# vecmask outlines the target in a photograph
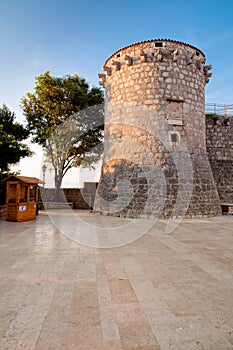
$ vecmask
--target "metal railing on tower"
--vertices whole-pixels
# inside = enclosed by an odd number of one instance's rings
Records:
[[[222,115],[226,117],[231,116],[233,116],[233,104],[228,104],[210,103],[206,103],[205,108],[205,113],[208,114]]]

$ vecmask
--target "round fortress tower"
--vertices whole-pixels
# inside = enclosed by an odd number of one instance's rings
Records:
[[[133,44],[117,51],[103,65],[104,74],[99,74],[100,83],[105,89],[106,100],[105,105],[105,149],[100,181],[97,192],[95,203],[95,211],[108,215],[128,217],[135,217],[205,216],[216,215],[220,213],[220,207],[218,195],[206,152],[205,121],[205,84],[209,81],[211,66],[205,65],[205,56],[202,51],[190,45],[178,41],[158,39]]]

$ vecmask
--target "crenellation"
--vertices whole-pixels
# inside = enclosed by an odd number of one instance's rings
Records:
[[[194,52],[188,52],[185,56],[186,64],[189,65],[193,63],[193,61],[195,54]]]
[[[112,68],[111,67],[103,66],[102,68],[106,73],[109,77],[112,73]]]
[[[130,56],[126,54],[125,54],[124,58],[127,62],[127,65],[130,66],[133,64],[133,58]]]
[[[175,49],[172,53],[173,62],[177,62],[178,61],[179,49],[177,49],[179,48]]]
[[[118,71],[120,70],[121,66],[121,62],[114,60],[112,60],[112,65],[115,66],[115,70]]]
[[[104,88],[105,86],[106,78],[106,74],[98,74],[98,76],[100,80],[99,81],[99,85],[103,86]]]
[[[198,59],[195,60],[195,64],[197,68],[197,69],[201,70],[203,67],[202,62]]]
[[[157,62],[161,62],[163,59],[163,52],[161,48],[159,48],[155,53],[154,55],[155,59]]]

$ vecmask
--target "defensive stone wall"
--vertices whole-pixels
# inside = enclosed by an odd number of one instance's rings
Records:
[[[211,114],[206,116],[206,140],[207,150],[208,156],[219,195],[221,202],[233,203],[233,116],[225,117]]]
[[[99,74],[100,84],[105,87],[106,100],[105,121],[105,146],[103,166],[95,203],[95,210],[105,215],[133,217],[169,217],[186,215],[187,217],[216,215],[220,213],[219,198],[206,152],[205,113],[205,101],[204,92],[205,84],[209,81],[211,65],[205,65],[206,58],[202,51],[188,44],[170,40],[157,39],[134,44],[117,51],[106,61],[103,67],[105,74]]]

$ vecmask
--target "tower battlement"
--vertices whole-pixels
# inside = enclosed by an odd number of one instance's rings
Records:
[[[124,69],[128,66],[134,66],[142,63],[154,64],[152,63],[171,62],[176,63],[175,67],[180,65],[187,66],[195,66],[204,76],[205,83],[207,83],[211,75],[210,71],[212,67],[211,65],[205,66],[206,58],[202,51],[188,44],[182,42],[165,39],[157,39],[133,44],[125,47],[117,51],[107,59],[103,67],[102,68],[106,75],[100,74],[100,83],[103,87],[105,84],[106,78],[112,75],[122,69]]]

